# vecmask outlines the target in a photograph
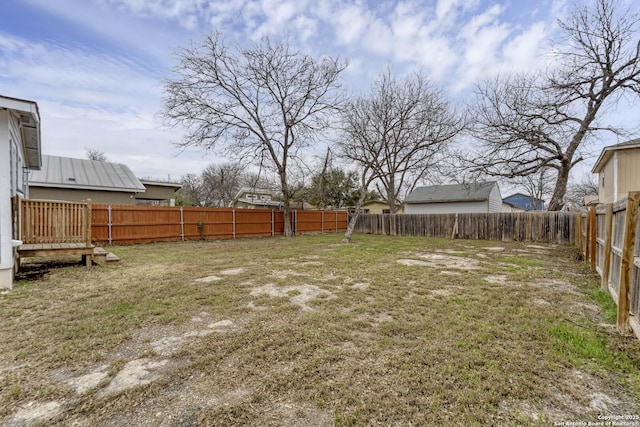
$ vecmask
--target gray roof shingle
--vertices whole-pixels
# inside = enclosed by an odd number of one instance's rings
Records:
[[[125,164],[46,155],[42,155],[42,168],[38,171],[31,171],[29,178],[29,185],[44,187],[73,188],[91,189],[111,191],[144,192],[145,187]]]
[[[486,182],[463,184],[438,185],[423,187],[418,187],[405,198],[404,203],[431,203],[454,202],[469,202],[484,201],[489,199],[493,187],[498,184],[494,181]]]

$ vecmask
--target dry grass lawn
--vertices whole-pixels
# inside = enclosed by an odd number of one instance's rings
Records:
[[[596,422],[599,415],[640,415],[640,342],[632,336],[620,336],[615,329],[615,306],[586,265],[576,259],[576,249],[568,246],[356,235],[352,244],[340,244],[341,235],[172,243],[109,247],[122,261],[117,264],[86,269],[75,260],[43,265],[32,259],[15,290],[0,294],[0,424],[6,426],[39,425],[110,426],[147,425],[167,426],[252,425],[322,426],[330,425],[551,425],[562,422]]]

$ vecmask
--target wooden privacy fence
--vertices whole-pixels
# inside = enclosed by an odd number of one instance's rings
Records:
[[[68,202],[20,199],[13,202],[19,206],[20,240],[25,244],[45,244],[82,243],[91,246],[91,214],[92,208],[91,201],[83,202]]]
[[[630,192],[627,198],[619,201],[614,204],[603,204],[592,206],[578,217],[578,233],[577,244],[586,261],[590,263],[591,269],[600,275],[602,288],[609,291],[618,306],[617,323],[618,328],[624,332],[631,328],[640,339],[640,225],[638,215],[638,209],[640,201],[640,192]]]
[[[243,237],[253,237],[278,235],[284,233],[284,214],[281,210],[184,207],[162,207],[95,204],[93,208],[92,232],[94,241],[102,243],[132,243],[185,240],[229,239]],[[297,211],[290,212],[293,233],[321,232],[336,232],[347,228],[347,213],[343,211]]]
[[[420,236],[486,240],[550,242],[565,244],[571,244],[575,242],[575,228],[576,214],[561,212],[525,212],[519,213],[505,212],[503,213],[458,213],[444,214],[360,215],[356,224],[355,231],[364,233],[412,236]]]

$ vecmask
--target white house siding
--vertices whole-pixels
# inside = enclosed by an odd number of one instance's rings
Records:
[[[405,204],[405,214],[430,214],[453,213],[487,213],[487,201],[481,201],[479,202],[453,202],[431,203],[409,203]],[[502,202],[500,201],[498,213],[502,206]]]
[[[489,198],[488,205],[488,212],[493,213],[502,212],[502,203],[503,205],[502,198],[498,185],[494,185],[491,191]]]
[[[12,205],[11,200],[13,196],[18,195],[24,198],[28,197],[28,185],[24,170],[26,163],[24,156],[19,122],[17,117],[8,110],[0,110],[0,198],[1,202],[0,207],[0,288],[11,288],[13,280],[14,256],[14,248],[12,244],[13,235],[12,212]]]
[[[12,190],[11,186],[13,169],[11,151],[11,140],[9,128],[9,121],[10,113],[6,110],[0,110],[0,208],[0,288],[11,288],[13,279],[13,249],[11,244],[12,230],[12,223],[11,202]]]

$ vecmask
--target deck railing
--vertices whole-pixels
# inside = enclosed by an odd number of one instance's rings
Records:
[[[24,199],[19,201],[20,223],[20,233],[19,240],[26,244],[86,243],[87,247],[91,245],[91,211],[92,207],[91,200],[84,202],[70,202],[35,200]]]

